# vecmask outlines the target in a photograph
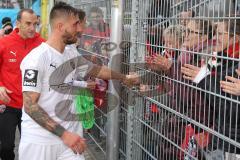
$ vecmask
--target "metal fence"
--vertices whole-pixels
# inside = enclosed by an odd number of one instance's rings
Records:
[[[86,12],[86,18],[87,22],[85,30],[79,42],[78,47],[80,53],[84,51],[92,55],[92,60],[93,58],[96,64],[103,65],[108,65],[109,59],[109,52],[105,50],[103,44],[110,42],[110,36],[111,32],[110,28],[111,22],[111,6],[110,1],[100,0],[83,0],[79,1],[70,1],[69,3],[73,5],[74,7],[82,9]],[[97,87],[93,94],[94,98],[95,110],[95,122],[94,126],[90,129],[85,129],[85,136],[89,137],[95,145],[90,145],[90,149],[94,152],[95,157],[99,159],[106,159],[107,155],[106,154],[106,146],[107,124],[106,126],[107,118],[107,109],[108,111],[107,102],[107,91],[109,87],[109,82],[98,79],[94,79],[97,83]]]
[[[126,74],[132,71],[141,74],[141,85],[130,88],[122,85],[120,97],[121,102],[119,114],[111,115],[112,110],[96,107],[96,120],[96,125],[91,132],[104,137],[110,136],[106,143],[114,148],[118,148],[118,156],[114,159],[139,160],[186,160],[199,159],[203,160],[240,159],[240,130],[239,103],[240,87],[239,74],[235,71],[239,68],[240,40],[240,0],[116,0],[110,1],[90,0],[88,1],[79,1],[74,3],[88,12],[92,6],[100,7],[103,12],[101,23],[108,24],[103,31],[100,27],[95,35],[86,28],[87,32],[80,43],[82,48],[101,58],[101,64],[106,64],[114,57],[106,49],[112,38],[118,36],[122,37],[121,50],[121,64],[122,72]],[[117,17],[112,17],[113,8],[120,5],[122,9],[118,10],[122,18],[122,31],[117,33],[111,22]],[[116,139],[111,139],[113,132],[106,133],[106,128],[110,127],[110,120],[118,120],[119,124],[119,134]],[[99,145],[106,157],[116,151],[109,149],[106,153],[106,148]],[[101,18],[101,16],[87,14],[88,18]]]

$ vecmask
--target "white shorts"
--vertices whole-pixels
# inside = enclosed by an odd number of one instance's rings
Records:
[[[30,143],[20,142],[19,149],[19,160],[85,160],[83,154],[81,155],[74,154],[74,152],[69,148],[63,144],[50,145],[46,145],[34,144]]]

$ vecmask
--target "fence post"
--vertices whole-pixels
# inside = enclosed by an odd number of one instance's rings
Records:
[[[132,14],[131,18],[132,22],[131,23],[131,38],[132,46],[130,50],[130,61],[129,59],[130,67],[130,71],[134,71],[134,66],[132,66],[137,60],[137,43],[138,25],[137,16],[138,18],[138,6],[139,0],[132,0]],[[128,105],[127,120],[127,130],[126,155],[126,159],[128,160],[132,160],[133,142],[132,144],[133,136],[133,129],[134,125],[133,122],[134,110],[134,106],[135,98],[132,92],[130,92],[128,97],[128,101],[129,107]]]
[[[120,83],[115,81],[110,81],[109,86],[109,92],[113,95],[119,97],[116,103],[116,99],[109,96],[108,101],[108,108],[113,108],[109,113],[108,111],[107,120],[107,156],[106,154],[107,160],[118,160],[119,155],[118,150],[119,152],[119,112],[120,102],[119,104]],[[121,53],[119,46],[122,40],[122,22],[123,0],[112,0],[111,17],[111,32],[110,41],[116,44],[117,44],[117,48],[114,50],[110,52],[111,57],[110,58],[109,67],[114,70],[120,72],[121,70],[121,57],[119,57],[119,53]]]

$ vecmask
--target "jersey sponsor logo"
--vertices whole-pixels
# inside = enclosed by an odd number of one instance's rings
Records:
[[[23,87],[24,86],[29,86],[36,87],[37,85],[37,78],[38,72],[37,70],[27,69],[26,68],[24,75]]]

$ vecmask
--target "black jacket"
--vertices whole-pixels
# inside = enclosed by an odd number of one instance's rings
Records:
[[[223,92],[220,87],[220,81],[225,80],[225,76],[237,77],[235,70],[238,69],[238,64],[240,63],[236,60],[217,59],[218,63],[219,61],[221,65],[215,68],[210,68],[210,70],[216,72],[208,76],[199,83],[198,86],[203,89],[212,93],[205,93],[206,100],[210,102],[211,109],[215,111],[213,116],[215,117],[214,122],[214,129],[218,132],[231,139],[235,141],[240,142],[240,114],[239,101],[239,97]],[[217,137],[218,136],[212,136],[214,148],[222,149],[226,152],[236,153],[240,154],[240,148],[238,148],[224,140]],[[218,55],[224,55],[224,53],[218,53]],[[234,102],[235,99],[238,102]],[[218,97],[223,96],[225,97]]]

